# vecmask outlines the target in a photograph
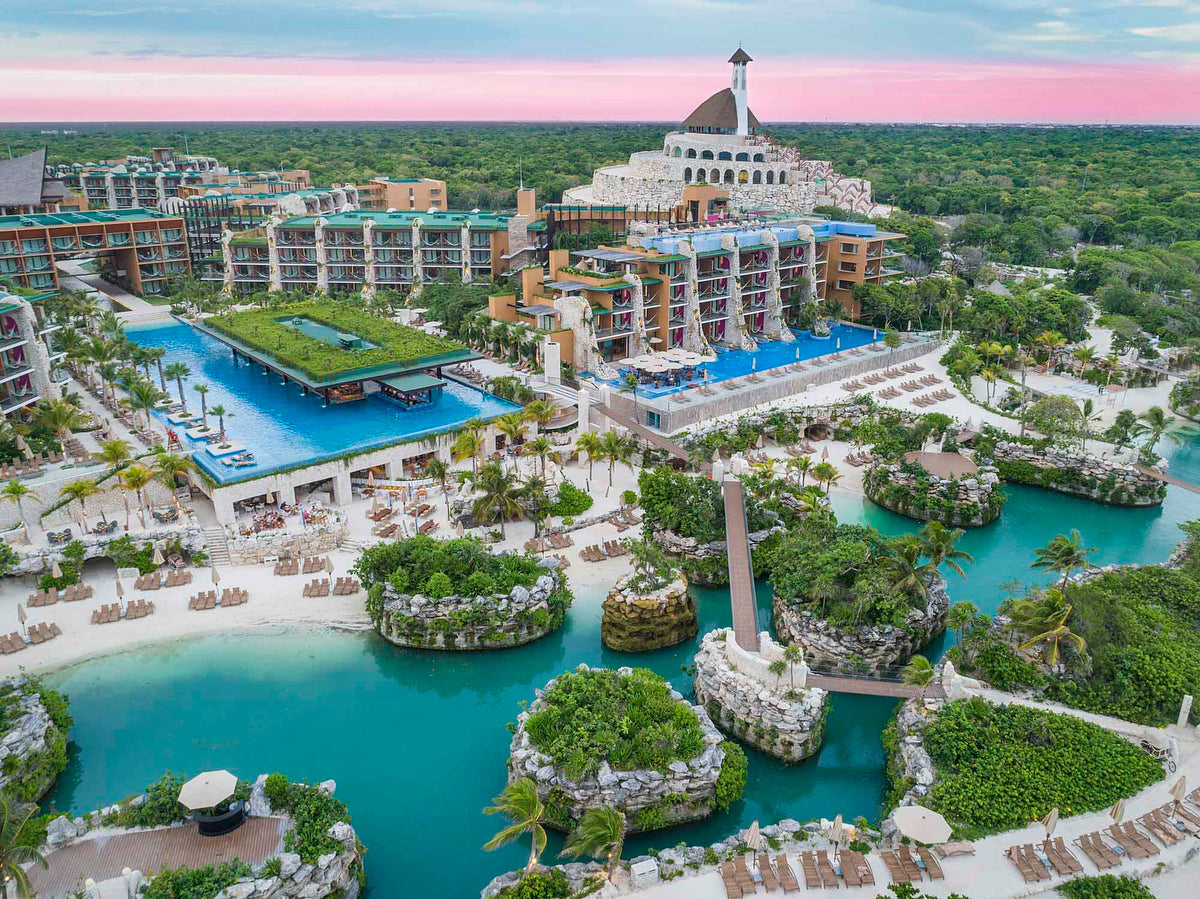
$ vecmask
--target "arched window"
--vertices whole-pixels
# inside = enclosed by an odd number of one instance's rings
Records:
[[[739,184],[745,184],[749,182],[749,173],[745,170],[740,170],[737,176],[737,180]]]
[[[731,161],[733,156],[727,151],[721,151],[718,155],[718,160],[722,160]]]
[[[698,168],[696,171],[696,177],[697,183],[703,183],[707,182],[707,175],[706,171],[702,168]]]
[[[735,157],[736,161],[749,161],[749,154],[745,152],[740,152]]]
[[[769,185],[774,183],[774,173],[771,171],[767,171],[766,176],[766,183]]]
[[[761,153],[756,153],[753,157],[753,162],[764,162],[764,155]]]
[[[673,156],[676,157],[682,157],[682,148],[677,145],[674,147]]]
[[[690,183],[692,179],[692,169],[689,167],[685,167],[683,174],[683,179],[685,183]]]
[[[732,184],[734,181],[734,173],[732,169],[727,169],[724,173],[723,179],[724,183],[728,184]]]
[[[752,183],[757,184],[761,184],[762,180],[762,173],[757,170],[753,172]]]
[[[701,159],[712,160],[714,157],[712,150],[705,150],[701,152],[700,157]]]
[[[720,174],[719,170],[715,168],[711,170],[710,179],[709,179],[711,183],[716,184],[720,183]]]
[[[686,152],[686,158],[696,158],[696,150],[693,148],[689,148]]]
[[[780,184],[786,184],[786,171],[779,171],[778,182]]]

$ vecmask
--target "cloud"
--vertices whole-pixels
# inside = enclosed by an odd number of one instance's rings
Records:
[[[1176,42],[1193,43],[1200,43],[1200,22],[1191,22],[1174,25],[1128,29],[1130,33],[1140,36]]]
[[[188,8],[181,7],[151,6],[152,7],[103,9],[87,8],[72,8],[58,11],[58,15],[71,15],[96,18],[118,17],[165,14],[186,14],[195,11]]]

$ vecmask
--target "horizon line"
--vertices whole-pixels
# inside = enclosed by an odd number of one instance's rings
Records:
[[[166,127],[185,125],[336,125],[358,124],[369,125],[624,125],[663,126],[683,130],[681,123],[665,120],[605,119],[313,119],[207,119],[177,120],[115,119],[95,120],[12,120],[0,119],[0,127],[104,126],[131,125]],[[1145,122],[1120,120],[1082,121],[997,119],[979,120],[958,119],[928,120],[899,119],[893,120],[827,120],[781,120],[764,122],[763,127],[811,126],[818,125],[938,127],[942,126],[1096,128],[1121,127],[1154,128],[1200,128],[1200,118],[1193,122]]]

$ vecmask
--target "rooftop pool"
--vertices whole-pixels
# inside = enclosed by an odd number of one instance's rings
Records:
[[[257,477],[281,468],[318,463],[349,451],[365,450],[455,429],[474,417],[490,420],[521,407],[469,386],[450,381],[434,404],[410,409],[374,395],[362,401],[324,407],[319,395],[302,395],[299,385],[281,383],[280,378],[242,359],[235,363],[228,347],[183,322],[162,325],[132,326],[125,331],[130,339],[142,345],[163,347],[168,351],[163,363],[184,362],[192,371],[184,386],[189,411],[200,412],[200,397],[193,388],[200,383],[208,384],[207,404],[211,426],[219,424],[211,411],[216,405],[225,407],[225,428],[229,440],[242,444],[255,455],[255,465],[242,468],[227,467],[206,452],[202,441],[191,441],[180,427],[168,424],[164,412],[154,413],[180,436],[186,448],[194,449],[196,465],[222,485]],[[168,381],[168,393],[177,400],[177,385]]]
[[[828,338],[815,338],[807,331],[793,331],[796,337],[795,341],[761,341],[757,352],[716,347],[717,359],[698,366],[698,378],[691,383],[702,384],[706,373],[710,384],[745,376],[754,371],[762,372],[789,364],[835,353],[839,350],[846,351],[880,342],[883,335],[871,329],[839,324],[832,327]],[[656,387],[644,384],[638,387],[638,396],[651,397],[666,396],[686,388],[679,386]],[[612,386],[619,386],[618,381],[601,381]]]

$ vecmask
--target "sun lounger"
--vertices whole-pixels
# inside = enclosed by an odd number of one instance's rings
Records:
[[[778,875],[782,888],[785,893],[800,891],[800,885],[788,860],[786,854],[780,854],[774,859]]]
[[[1122,860],[1121,856],[1111,850],[1100,838],[1099,831],[1082,836],[1076,841],[1084,853],[1099,870],[1106,870],[1120,864]]]
[[[1172,816],[1177,822],[1181,824],[1192,833],[1196,833],[1200,832],[1200,816],[1195,815],[1190,811],[1181,803],[1169,803],[1160,809],[1165,815]]]
[[[902,865],[898,856],[895,851],[889,850],[881,850],[880,854],[883,859],[893,883],[904,883],[911,882],[912,878]],[[813,884],[807,884],[812,888]]]
[[[917,846],[917,854],[925,866],[925,871],[932,880],[939,880],[944,879],[944,873],[937,860],[929,850],[922,846]]]
[[[835,889],[840,887],[840,885],[837,874],[830,861],[826,850],[819,850],[816,854],[816,867],[823,887],[830,889]]]
[[[876,881],[873,871],[865,856],[861,853],[846,849],[841,852],[844,877],[847,864],[853,868],[861,885],[874,885]]]
[[[1159,854],[1159,849],[1156,844],[1131,823],[1127,822],[1120,826],[1120,831],[1125,837],[1126,841],[1123,848],[1128,844],[1137,844],[1144,854],[1136,857],[1149,857]]]
[[[1047,866],[1036,852],[1031,844],[1025,844],[1020,850],[1030,868],[1038,880],[1047,880],[1051,878],[1051,874]]]
[[[1179,842],[1184,836],[1183,832],[1173,823],[1163,817],[1157,809],[1137,819],[1147,831],[1161,842],[1169,846]]]
[[[1040,878],[1025,857],[1019,846],[1013,846],[1006,851],[1006,855],[1015,866],[1025,882],[1030,883],[1037,882]]]
[[[1055,867],[1061,874],[1075,874],[1083,871],[1083,866],[1065,844],[1063,837],[1056,837],[1052,844],[1048,842],[1045,846],[1047,853]]]
[[[737,879],[732,862],[725,862],[720,865],[720,873],[727,897],[734,897],[734,899],[740,899],[743,895],[743,891],[741,886]]]
[[[766,853],[760,852],[757,855],[757,861],[759,873],[766,891],[771,892],[779,889],[779,881]]]
[[[840,856],[840,875],[848,887],[858,887],[862,886],[862,881],[856,866],[852,862],[844,850]]]
[[[901,865],[914,883],[923,881],[923,872],[917,861],[913,856],[908,846],[900,846],[897,852]]]
[[[757,886],[752,874],[748,870],[744,856],[738,854],[734,859],[734,873],[738,883],[745,895],[751,895],[756,892]]]

